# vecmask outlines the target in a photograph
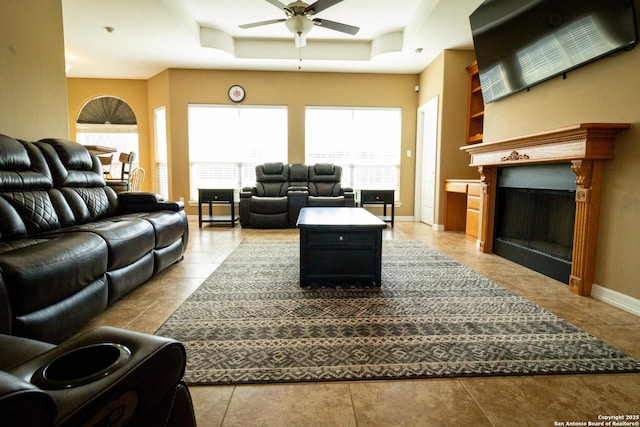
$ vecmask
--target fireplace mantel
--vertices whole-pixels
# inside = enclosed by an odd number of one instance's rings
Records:
[[[481,176],[482,192],[481,228],[479,238],[480,250],[486,253],[492,253],[498,168],[518,165],[568,162],[576,175],[576,212],[571,275],[569,279],[569,290],[581,295],[590,295],[594,277],[603,161],[614,158],[614,143],[621,131],[629,128],[631,124],[619,123],[584,123],[577,125],[545,132],[508,139],[465,146],[460,148],[471,155],[471,166],[477,166]]]

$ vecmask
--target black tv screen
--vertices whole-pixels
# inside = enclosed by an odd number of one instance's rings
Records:
[[[633,48],[637,42],[637,31],[634,6],[634,0],[486,0],[469,16],[485,105],[489,103],[581,66],[617,51]]]

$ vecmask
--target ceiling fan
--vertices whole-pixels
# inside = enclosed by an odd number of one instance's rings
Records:
[[[313,18],[314,15],[344,0],[318,0],[310,5],[300,1],[296,1],[286,5],[277,0],[264,0],[284,11],[287,18],[276,19],[240,25],[240,28],[246,29],[266,25],[283,22],[289,30],[294,36],[295,47],[304,47],[306,44],[306,36],[314,25],[349,34],[354,35],[359,31],[358,27],[324,19],[317,18]]]

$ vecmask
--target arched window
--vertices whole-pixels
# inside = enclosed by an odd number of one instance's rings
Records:
[[[120,153],[136,152],[136,160],[133,165],[137,165],[137,159],[139,155],[138,130],[136,117],[134,112],[126,102],[119,98],[108,96],[102,96],[93,99],[86,103],[81,110],[76,121],[76,134],[78,143],[100,149],[93,150],[96,154],[109,156],[113,154],[110,170],[113,178],[120,178],[121,166],[118,159]],[[104,153],[100,153],[101,149]]]

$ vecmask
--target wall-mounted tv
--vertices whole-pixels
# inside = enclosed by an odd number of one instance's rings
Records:
[[[634,0],[486,0],[469,16],[485,105],[499,99],[618,51],[632,49],[638,41],[634,4]]]

